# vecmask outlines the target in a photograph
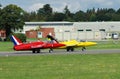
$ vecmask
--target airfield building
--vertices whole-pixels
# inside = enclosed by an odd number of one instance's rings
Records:
[[[37,37],[46,37],[43,35],[49,34],[53,35],[59,40],[68,40],[72,39],[81,40],[100,40],[111,39],[111,38],[115,39],[119,39],[120,33],[120,22],[25,22],[24,28],[22,32],[25,33],[27,32],[25,31],[37,31]],[[43,31],[40,31],[41,28],[41,30],[44,29]],[[52,29],[50,32],[50,28]],[[42,34],[45,33],[47,34]]]

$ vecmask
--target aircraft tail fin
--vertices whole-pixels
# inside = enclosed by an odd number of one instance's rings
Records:
[[[15,44],[13,45],[18,45],[22,44],[22,41],[16,37],[12,35],[13,36],[10,36],[11,41]]]

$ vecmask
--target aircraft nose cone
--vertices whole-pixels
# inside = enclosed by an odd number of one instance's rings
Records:
[[[85,46],[93,46],[97,44],[96,42],[87,42],[86,41]]]
[[[98,43],[94,42],[91,42],[90,45],[96,45]]]

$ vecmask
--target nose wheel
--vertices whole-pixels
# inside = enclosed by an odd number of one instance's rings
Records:
[[[84,47],[82,47],[82,51],[85,51],[87,49]]]

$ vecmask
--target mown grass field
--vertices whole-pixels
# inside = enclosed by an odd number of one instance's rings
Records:
[[[120,64],[119,59],[120,61],[120,55],[118,51],[118,54],[114,54],[114,51],[113,54],[61,54],[57,55],[53,54],[44,55],[32,56],[7,56],[5,57],[1,56],[0,59],[0,79],[120,79]],[[119,49],[120,47],[120,42],[118,41],[101,41],[103,42],[98,42],[97,41],[98,45],[89,47],[87,47],[88,50],[95,49]],[[12,46],[14,45],[10,42],[0,42],[0,51],[13,51]]]
[[[0,42],[0,51],[13,51],[13,43],[11,42]]]
[[[51,54],[53,55],[48,55],[30,56],[18,56],[4,57],[0,57],[0,79],[120,79],[120,61],[119,63],[120,58],[120,54],[93,54],[95,55],[89,54],[69,54],[55,55]]]

